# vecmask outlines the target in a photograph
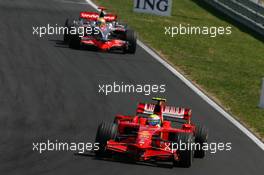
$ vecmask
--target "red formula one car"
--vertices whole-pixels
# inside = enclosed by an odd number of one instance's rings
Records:
[[[83,46],[93,47],[103,51],[120,50],[125,53],[130,53],[134,54],[136,52],[137,44],[137,38],[136,34],[133,30],[128,28],[127,25],[122,24],[117,21],[117,16],[112,14],[107,14],[104,12],[105,8],[103,6],[98,8],[102,11],[100,13],[92,12],[81,12],[78,20],[68,18],[65,23],[64,32],[64,41],[68,43],[71,48],[78,49]]]
[[[134,161],[154,162],[157,161],[166,161],[173,162],[174,165],[186,167],[190,167],[194,157],[201,158],[205,157],[205,150],[202,149],[202,145],[207,142],[208,133],[206,128],[202,126],[195,126],[191,121],[191,109],[179,108],[165,105],[165,99],[157,98],[152,98],[158,102],[154,104],[138,103],[137,112],[136,116],[128,116],[120,115],[116,116],[113,123],[101,123],[98,128],[95,141],[100,144],[100,149],[95,152],[97,156],[108,156],[117,155],[124,156]],[[176,122],[179,126],[174,126]],[[190,145],[195,145],[195,150],[194,148]],[[158,123],[152,122],[154,121],[159,121]],[[181,144],[183,148],[179,148]]]

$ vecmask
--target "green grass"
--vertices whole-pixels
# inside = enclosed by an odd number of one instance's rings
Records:
[[[264,75],[264,44],[247,33],[243,32],[235,26],[225,21],[230,21],[224,17],[218,18],[219,14],[215,16],[209,8],[204,9],[193,0],[173,0],[173,13],[171,17],[162,17],[145,14],[132,13],[133,0],[94,0],[97,4],[106,6],[108,10],[117,13],[121,19],[126,22],[138,32],[141,40],[155,49],[162,55],[179,69],[190,79],[195,82],[204,90],[209,94],[242,122],[263,138],[264,136],[264,110],[259,109],[257,106],[259,102],[261,79]],[[220,36],[215,38],[199,35],[179,36],[172,38],[164,34],[164,26],[177,26],[180,24],[189,24],[193,26],[232,26],[232,34],[227,36]]]

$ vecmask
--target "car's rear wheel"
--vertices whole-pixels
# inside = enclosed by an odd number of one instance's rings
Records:
[[[195,143],[199,145],[199,149],[195,150],[195,152],[194,156],[197,158],[204,158],[206,153],[207,152],[203,149],[202,148],[205,143],[207,143],[208,135],[208,131],[206,127],[202,125],[198,125],[196,126],[195,135]]]
[[[114,140],[116,139],[118,131],[118,126],[115,124],[111,123],[107,123],[103,122],[98,127],[96,136],[95,141],[95,143],[99,143],[99,150],[95,151],[96,155],[98,156],[102,156],[106,153],[106,149],[107,141],[112,140],[110,139]]]
[[[133,32],[135,31],[130,29],[126,31],[126,41],[128,42],[128,46],[126,52],[127,50],[127,54],[128,53],[134,54],[136,52],[137,44],[137,36],[135,32]]]
[[[179,132],[177,141],[178,145],[178,148],[177,153],[178,151],[179,160],[174,160],[174,165],[183,167],[187,167],[186,168],[191,166],[193,161],[194,153],[194,152],[191,145],[194,143],[194,138],[192,134],[186,133],[180,133]],[[186,146],[183,146],[184,145]]]

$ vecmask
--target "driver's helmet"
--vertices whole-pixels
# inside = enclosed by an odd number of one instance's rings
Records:
[[[99,27],[103,27],[107,24],[106,23],[105,19],[101,17],[102,18],[98,18],[97,23]]]
[[[151,126],[160,126],[161,121],[159,116],[155,114],[153,114],[149,116],[148,119],[148,124]]]

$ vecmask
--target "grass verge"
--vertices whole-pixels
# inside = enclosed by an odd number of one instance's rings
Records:
[[[221,104],[224,108],[239,119],[243,123],[260,137],[264,138],[264,111],[257,107],[259,102],[261,79],[264,75],[264,46],[263,42],[248,34],[249,30],[237,26],[232,20],[216,12],[208,6],[204,5],[196,0],[173,0],[173,11],[171,17],[162,17],[144,14],[133,13],[133,0],[93,0],[99,5],[107,6],[108,11],[114,12],[138,32],[142,41],[152,47],[165,58],[183,72],[190,79],[201,87],[205,91]],[[200,35],[179,36],[172,38],[164,34],[165,30],[164,27],[173,26],[179,26],[179,24],[197,26],[232,26],[232,34],[219,36],[214,38],[208,36]]]

